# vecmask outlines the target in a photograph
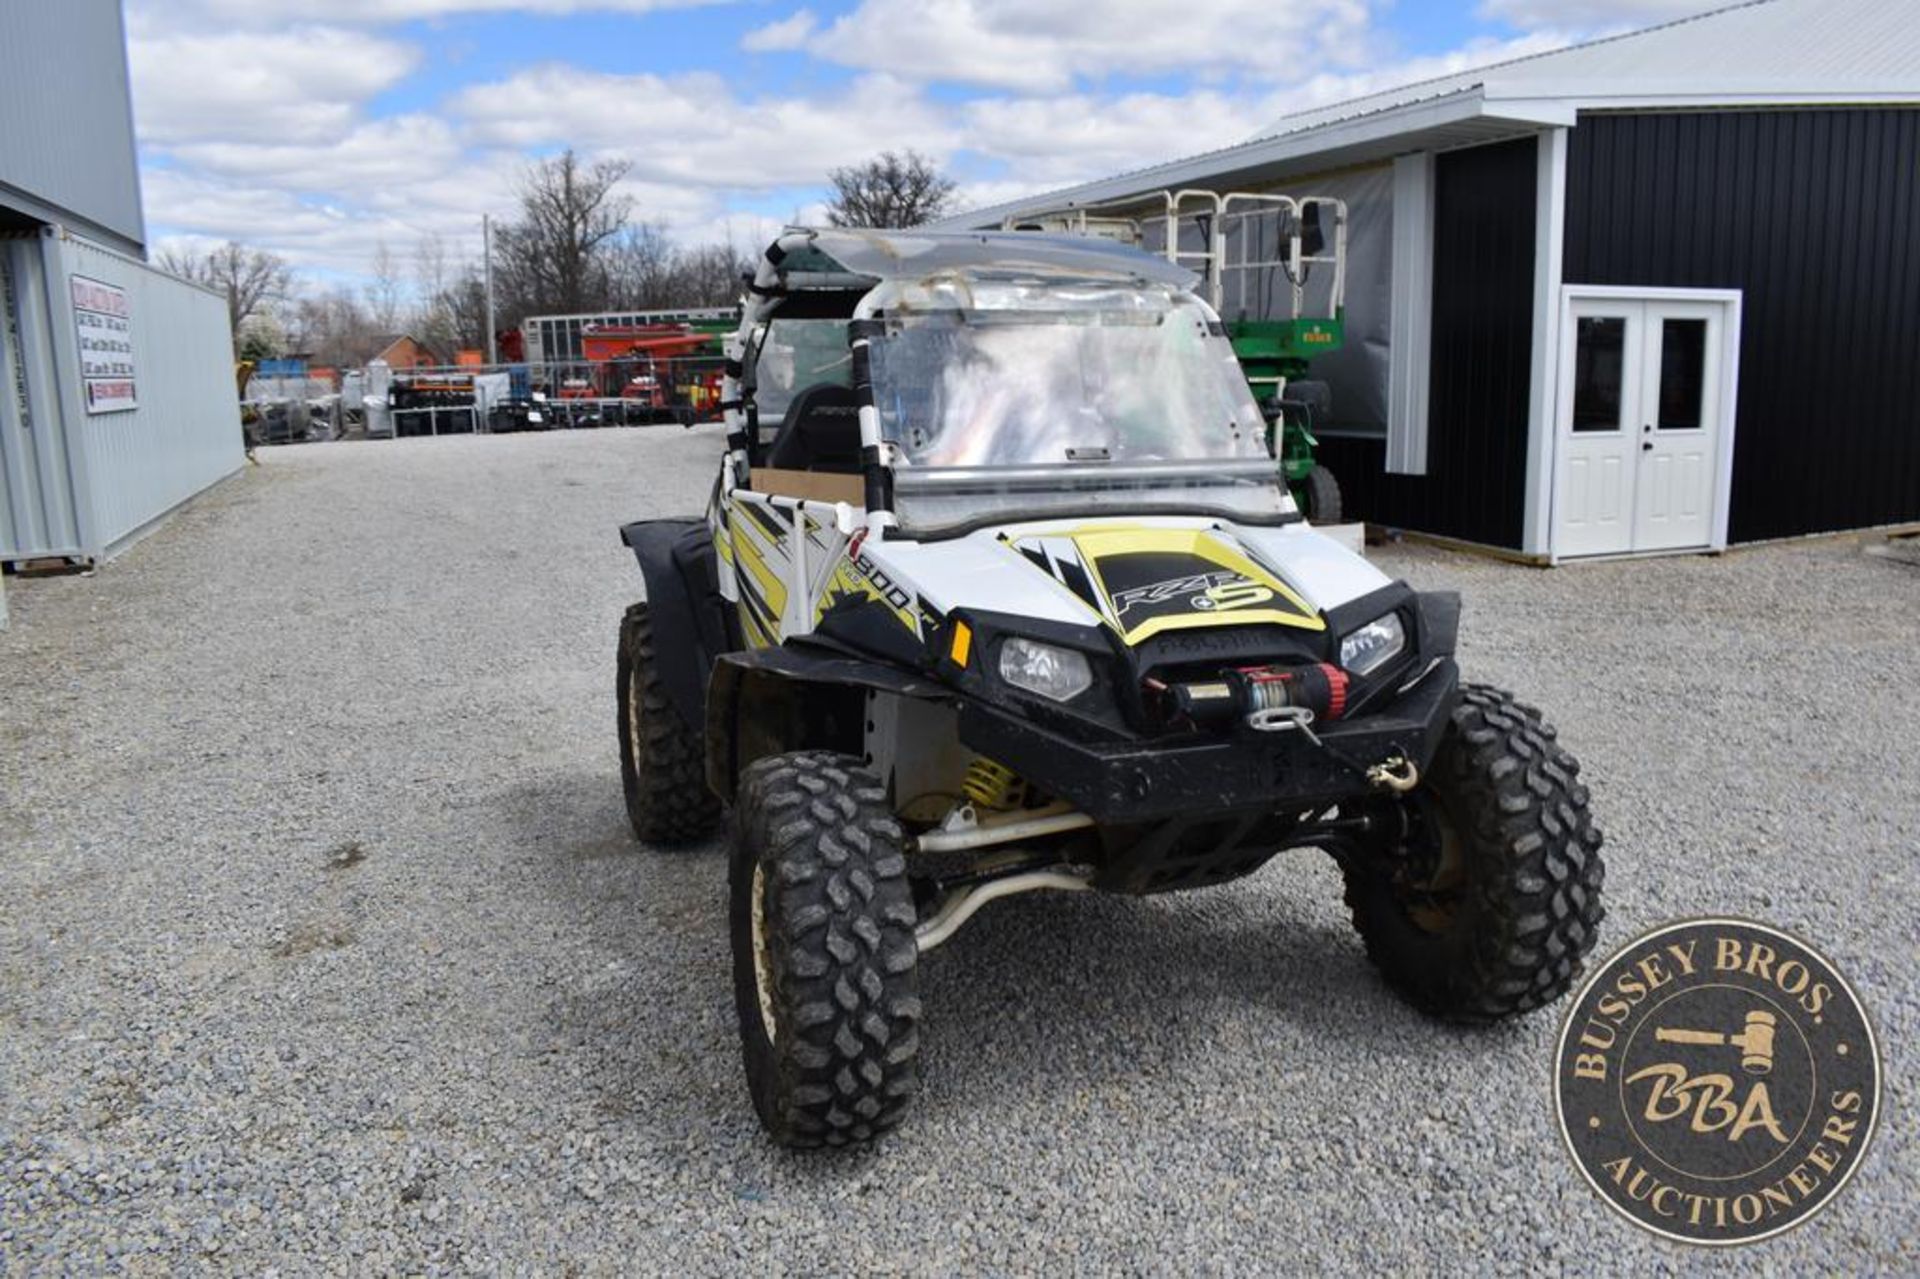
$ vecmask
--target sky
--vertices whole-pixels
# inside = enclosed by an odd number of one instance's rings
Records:
[[[531,162],[565,148],[632,164],[625,188],[640,216],[688,244],[727,240],[750,252],[786,223],[819,220],[827,171],[890,150],[918,149],[959,182],[958,206],[983,205],[1237,143],[1291,111],[1715,7],[1712,0],[837,0],[125,0],[149,239],[158,247],[193,249],[230,238],[282,254],[308,280],[350,282],[367,277],[383,245],[404,265],[425,236],[439,236],[452,263],[478,257],[481,215],[513,216],[516,186]]]

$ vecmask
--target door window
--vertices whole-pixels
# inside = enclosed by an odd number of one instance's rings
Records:
[[[1627,321],[1623,316],[1582,316],[1577,320],[1572,427],[1575,432],[1614,431],[1620,429]]]
[[[1661,320],[1662,328],[1657,426],[1661,430],[1699,430],[1702,424],[1707,338],[1707,320],[1694,318]]]

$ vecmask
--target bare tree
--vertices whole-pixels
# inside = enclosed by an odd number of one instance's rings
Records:
[[[369,277],[364,288],[366,303],[375,327],[382,333],[395,332],[400,320],[402,284],[397,263],[385,240],[378,241]]]
[[[479,264],[469,263],[463,266],[441,297],[447,323],[456,348],[486,350],[488,337],[484,278]]]
[[[233,240],[200,255],[169,250],[160,253],[158,264],[165,271],[225,292],[231,329],[238,335],[242,325],[261,311],[267,303],[286,297],[293,281],[291,270],[283,259],[269,251],[248,248]]]
[[[302,297],[293,309],[289,337],[289,348],[309,354],[317,364],[339,368],[356,366],[368,358],[372,341],[378,329],[361,300],[354,292],[344,287],[337,287],[326,292]]]
[[[528,169],[520,188],[521,218],[500,228],[496,245],[496,277],[508,301],[507,314],[522,315],[537,311],[580,312],[602,309],[610,301],[609,249],[627,228],[634,203],[616,190],[631,168],[625,161],[603,160],[586,167],[571,148]]]
[[[426,299],[436,298],[447,287],[447,258],[444,238],[437,232],[427,232],[420,237],[415,249],[415,270],[416,280],[421,296]]]
[[[449,296],[445,243],[440,234],[431,232],[422,236],[415,249],[415,274],[420,303],[412,325],[416,335],[432,349],[443,353],[455,351],[462,346]]]
[[[730,244],[715,243],[676,253],[668,298],[662,305],[677,307],[715,307],[731,305],[739,301],[743,291],[743,276],[751,267]]]
[[[609,301],[624,307],[651,309],[677,305],[673,300],[675,260],[678,252],[662,226],[642,223],[628,227],[608,245]]]
[[[836,192],[826,208],[830,224],[841,227],[898,228],[916,226],[935,219],[947,209],[956,188],[954,181],[940,173],[929,159],[910,149],[904,156],[888,151],[862,165],[833,169],[828,177]]]

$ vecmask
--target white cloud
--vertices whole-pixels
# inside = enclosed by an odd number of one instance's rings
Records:
[[[1244,99],[1204,89],[1182,96],[1143,93],[1119,95],[1072,94],[1047,97],[1011,97],[975,100],[963,108],[968,148],[1006,161],[1013,178],[1045,178],[1052,187],[1092,179],[1231,144],[1248,133],[1251,104]]]
[[[312,0],[169,0],[163,5],[173,16],[183,10],[225,23],[258,27],[281,26],[322,17],[330,23],[380,25],[469,14],[520,12],[556,16],[595,12],[635,14],[730,3],[734,0],[331,0],[318,15]],[[138,14],[156,14],[164,0],[136,0]]]
[[[1730,0],[1482,0],[1476,11],[1479,17],[1506,21],[1518,27],[1632,28],[1699,14],[1727,6]]]
[[[1556,31],[1543,31],[1506,40],[1476,39],[1450,52],[1411,59],[1354,73],[1321,73],[1264,98],[1258,117],[1262,126],[1253,137],[1272,132],[1272,125],[1285,116],[1482,67],[1557,50],[1574,42],[1574,36]]]
[[[1076,79],[1171,72],[1230,73],[1280,80],[1296,67],[1312,65],[1356,66],[1366,44],[1370,20],[1368,0],[1110,0],[1098,4],[1080,0],[862,0],[859,7],[822,28],[796,26],[794,17],[759,29],[747,36],[748,48],[802,48],[824,60],[911,78],[1039,91],[1068,88]]]
[[[465,151],[451,127],[437,116],[405,115],[360,123],[324,143],[209,140],[175,145],[167,151],[172,162],[213,175],[258,183],[297,193],[334,193],[364,198],[385,189],[410,187],[424,175],[439,177],[459,169]]]
[[[233,239],[277,252],[302,269],[366,273],[379,243],[384,241],[398,254],[408,253],[424,230],[465,230],[416,216],[404,220],[364,209],[352,211],[299,199],[290,193],[251,183],[226,181],[169,169],[148,169],[142,181],[150,217],[157,224],[181,229],[184,239],[197,244]]]
[[[714,72],[612,74],[559,63],[529,65],[489,82],[468,83],[431,108],[375,117],[376,102],[419,70],[427,52],[404,37],[356,25],[506,6],[506,0],[334,0],[321,26],[264,26],[297,10],[290,0],[175,0],[166,22],[153,16],[159,0],[131,0],[129,28],[149,220],[156,230],[203,240],[234,238],[282,253],[308,273],[364,275],[382,241],[405,257],[425,232],[445,236],[452,258],[476,256],[480,213],[512,215],[517,181],[532,157],[572,146],[589,158],[625,158],[637,214],[691,244],[726,239],[751,250],[788,219],[818,220],[827,171],[888,149],[919,149],[961,179],[959,206],[973,208],[1232,144],[1286,112],[1565,43],[1554,34],[1469,44],[1449,54],[1367,69],[1368,0],[1299,0],[1293,7],[1235,0],[1117,0],[1105,6],[1062,0],[869,0],[835,21],[801,8],[743,38],[750,52],[796,50],[870,70],[828,88],[745,96],[739,79]],[[1105,91],[1110,78],[1178,73],[1193,86],[1186,92]],[[660,8],[656,0],[536,0],[531,7],[550,12]],[[992,96],[955,103],[927,90],[935,79],[993,86]],[[222,5],[252,16],[230,28],[212,23]]]
[[[817,27],[817,18],[811,10],[801,9],[787,18],[755,29],[742,38],[742,48],[750,52],[794,51],[803,49]]]
[[[584,152],[615,154],[632,161],[637,180],[756,191],[822,183],[828,170],[890,148],[912,148],[943,155],[959,141],[959,133],[916,88],[887,76],[866,76],[829,94],[751,99],[734,97],[731,83],[712,73],[611,75],[555,64],[528,69],[503,81],[474,85],[457,94],[449,105],[475,141],[534,152],[571,144]]]
[[[406,44],[333,27],[298,27],[273,33],[182,31],[141,18],[129,24],[129,55],[138,130],[143,141],[160,145],[217,137],[225,140],[308,141],[335,137],[355,119],[360,105],[403,80],[419,64],[419,51]]]

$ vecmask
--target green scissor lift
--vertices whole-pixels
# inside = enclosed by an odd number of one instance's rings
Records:
[[[1304,383],[1313,359],[1339,349],[1344,341],[1344,296],[1347,211],[1343,202],[1330,197],[1188,190],[1169,191],[1006,220],[1005,229],[1068,232],[1101,236],[1155,251],[1202,274],[1207,300],[1222,317],[1256,400],[1268,416],[1271,448],[1299,507],[1316,523],[1339,523],[1342,517],[1340,490],[1334,475],[1317,462],[1313,420],[1328,407],[1324,384]],[[1316,266],[1329,273],[1322,287],[1308,288]]]

